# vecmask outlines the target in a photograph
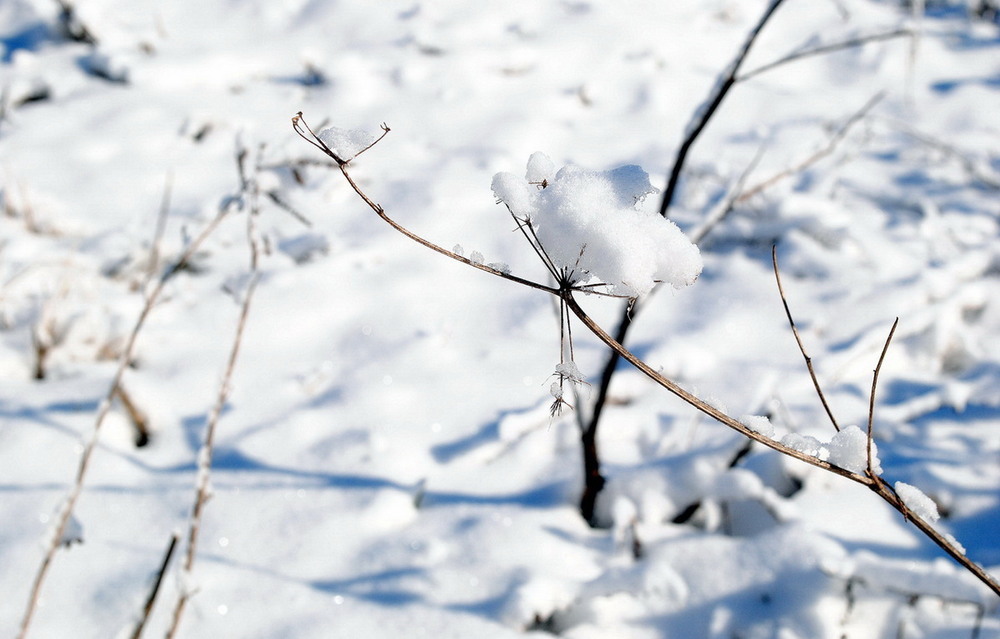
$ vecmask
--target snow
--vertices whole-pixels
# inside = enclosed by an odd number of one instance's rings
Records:
[[[27,637],[130,637],[173,534],[182,533],[143,636],[164,636],[176,597],[190,593],[180,637],[631,637],[1000,637],[998,599],[868,488],[765,448],[705,418],[621,362],[612,380],[597,437],[605,480],[592,528],[577,511],[583,484],[580,436],[592,413],[607,350],[574,319],[572,353],[560,340],[559,300],[423,249],[387,226],[356,195],[327,157],[293,133],[290,120],[298,112],[349,160],[387,123],[393,131],[346,167],[356,184],[397,221],[436,244],[542,284],[550,275],[497,197],[536,228],[542,246],[588,290],[641,297],[625,344],[651,366],[739,417],[748,427],[806,453],[863,471],[864,429],[835,433],[805,369],[777,294],[770,259],[775,243],[788,303],[829,403],[840,424],[865,423],[873,370],[894,317],[901,319],[881,370],[873,428],[882,475],[917,512],[940,512],[934,526],[994,575],[1000,575],[1000,298],[997,23],[972,17],[961,0],[928,3],[915,59],[902,38],[799,60],[737,84],[694,146],[666,222],[655,213],[685,127],[768,4],[767,0],[425,2],[241,2],[88,0],[72,3],[97,44],[67,40],[52,0],[0,1],[0,493],[0,627],[15,635],[48,542],[58,542]],[[783,2],[749,54],[746,71],[812,45],[905,27],[911,15],[895,1]],[[224,206],[228,216],[166,285],[140,333],[122,385],[150,429],[143,447],[125,401],[117,396],[98,435],[93,422],[154,277],[164,274]],[[260,237],[259,283],[213,446],[210,474],[199,468],[199,454],[250,274],[249,229]],[[199,471],[211,486],[191,573],[181,568]],[[84,445],[97,443],[64,536],[53,539]],[[598,324],[614,334],[624,300],[576,295]],[[689,238],[742,186],[763,185],[692,245]],[[880,91],[886,96],[825,155],[805,165],[862,106]],[[558,381],[573,411],[551,417],[549,390]]]
[[[931,499],[918,488],[904,482],[898,481],[894,485],[895,490],[905,505],[919,517],[930,522],[935,522],[939,520],[940,516],[937,506],[932,499]]]
[[[370,132],[360,129],[344,129],[336,127],[330,127],[317,132],[317,138],[342,161],[350,161],[366,148],[375,142],[376,136]]]
[[[869,440],[867,434],[855,425],[850,425],[840,429],[826,446],[828,450],[828,462],[855,473],[864,473],[868,468],[868,460]],[[876,474],[881,474],[882,470],[878,455],[877,445],[873,440],[870,445],[871,455],[871,469]]]
[[[571,284],[581,284],[595,278],[613,294],[635,298],[648,294],[656,283],[665,282],[677,289],[693,284],[702,268],[702,261],[697,247],[686,238],[677,225],[652,211],[637,208],[649,195],[659,192],[649,183],[649,175],[638,166],[629,165],[606,171],[591,171],[570,164],[552,175],[554,163],[541,152],[534,152],[529,159],[525,178],[521,180],[510,173],[498,173],[493,177],[492,188],[497,198],[505,204],[515,218],[532,225],[543,250],[559,271],[570,274]]]

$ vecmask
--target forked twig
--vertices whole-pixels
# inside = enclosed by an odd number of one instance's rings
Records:
[[[806,366],[817,394],[827,415],[836,431],[840,431],[839,425],[829,405],[819,382],[812,363],[812,359],[808,354],[803,343],[792,315],[782,283],[778,266],[776,246],[772,246],[772,263],[778,290],[785,312],[798,347],[805,361]]]
[[[338,162],[339,169],[353,190],[375,213],[392,227],[412,240],[423,246],[457,261],[502,278],[519,283],[526,286],[554,294],[558,294],[558,289],[536,282],[515,276],[492,267],[485,264],[477,263],[468,258],[446,249],[415,234],[386,215],[382,207],[370,199],[353,180],[347,169],[349,161],[343,161],[331,150],[324,144],[318,143],[311,140],[307,132],[318,141],[318,139],[306,123],[300,111],[292,120],[293,127],[296,133],[305,140]],[[384,133],[376,142],[382,139],[391,130],[383,124]]]

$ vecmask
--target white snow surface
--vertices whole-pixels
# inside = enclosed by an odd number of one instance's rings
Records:
[[[867,488],[762,447],[709,420],[622,362],[612,380],[597,437],[605,479],[592,528],[578,513],[583,481],[580,435],[600,386],[606,350],[581,324],[572,323],[573,348],[560,340],[559,305],[548,295],[442,257],[406,239],[372,213],[323,154],[293,133],[290,119],[301,110],[313,130],[393,131],[347,167],[356,183],[392,217],[428,240],[542,284],[549,274],[491,193],[534,222],[551,257],[626,296],[646,294],[625,343],[653,368],[722,406],[786,445],[861,469],[864,432],[837,435],[816,395],[775,287],[770,248],[775,244],[787,300],[830,406],[841,424],[866,422],[872,373],[894,318],[901,319],[880,372],[873,430],[883,475],[917,509],[925,494],[941,512],[935,528],[954,538],[994,576],[1000,576],[1000,274],[998,24],[973,16],[973,0],[927,1],[919,43],[896,37],[796,61],[736,84],[690,152],[667,222],[655,214],[686,127],[770,0],[401,2],[78,0],[71,32],[85,26],[94,43],[69,39],[52,0],[4,0],[0,13],[0,630],[13,637],[120,356],[154,282],[223,209],[227,216],[165,288],[144,324],[93,453],[65,540],[49,568],[27,637],[130,637],[173,533],[181,536],[143,636],[164,636],[177,596],[190,593],[179,637],[345,638],[452,637],[792,638],[1000,637],[999,600]],[[751,71],[791,52],[911,25],[913,10],[887,0],[785,1],[762,31],[742,70]],[[228,399],[217,426],[199,544],[190,575],[182,568],[207,414],[215,403],[250,276],[248,237],[257,236],[259,277]],[[578,296],[588,313],[611,334],[619,324],[622,300]],[[550,386],[561,374],[566,401],[578,409],[552,418]],[[372,138],[324,133],[348,157]],[[840,138],[836,132],[879,92],[884,97]],[[137,446],[136,414],[148,425],[147,445]]]

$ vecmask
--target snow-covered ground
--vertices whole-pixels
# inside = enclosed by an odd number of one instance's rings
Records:
[[[426,238],[544,283],[546,272],[490,188],[497,172],[521,175],[532,152],[597,171],[638,164],[661,190],[689,121],[768,4],[764,0],[408,2],[78,0],[71,30],[97,44],[67,39],[52,0],[3,0],[0,23],[0,630],[16,635],[52,529],[154,272],[160,274],[222,209],[229,214],[164,291],[141,331],[122,386],[151,429],[148,445],[137,448],[131,414],[119,397],[102,427],[74,511],[82,542],[59,550],[46,576],[28,637],[131,637],[172,533],[182,533],[144,635],[162,637],[179,594],[189,593],[179,637],[605,637],[831,638],[1000,637],[1000,600],[864,487],[757,446],[734,462],[747,440],[698,414],[627,366],[617,373],[598,437],[608,483],[597,505],[603,528],[589,528],[576,509],[583,482],[576,413],[550,419],[552,373],[560,360],[558,308],[551,297],[440,257],[399,235],[377,217],[290,127],[298,110],[314,125],[393,131],[351,165],[354,178],[389,214]],[[699,241],[705,269],[693,287],[659,290],[644,305],[627,342],[650,365],[735,415],[769,415],[776,435],[833,436],[787,325],[771,272],[770,247],[776,242],[790,305],[840,423],[865,425],[872,370],[894,317],[901,320],[881,373],[874,430],[885,478],[919,488],[942,514],[938,524],[996,577],[1000,562],[1000,27],[956,2],[929,2],[923,16],[888,0],[787,0],[767,24],[743,69],[748,72],[796,50],[909,27],[917,32],[783,65],[737,84],[693,149],[670,218],[691,234],[732,190],[766,183]],[[192,571],[182,573],[199,450],[229,355],[250,276],[247,219],[255,198],[240,187],[237,153],[244,152],[244,176],[260,188],[256,229],[265,250],[229,397],[217,425],[211,485]],[[598,341],[575,325],[575,363],[595,388],[607,353]],[[581,300],[594,317],[613,330],[621,303],[596,297]],[[880,92],[884,97],[839,136],[846,123]],[[161,209],[167,211],[162,239],[154,242]],[[654,212],[655,193],[639,205]]]

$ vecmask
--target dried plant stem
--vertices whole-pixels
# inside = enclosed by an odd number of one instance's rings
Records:
[[[832,464],[817,457],[803,453],[757,432],[681,387],[652,368],[612,337],[581,308],[575,299],[573,287],[564,285],[556,289],[518,278],[472,262],[450,251],[445,250],[413,233],[395,221],[357,185],[350,175],[347,162],[338,162],[341,173],[354,191],[378,216],[408,238],[435,251],[479,269],[558,296],[561,302],[603,343],[649,378],[696,409],[724,425],[761,444],[778,452],[867,487],[881,497],[942,549],[1000,597],[1000,584],[981,567],[966,556],[954,543],[911,510],[880,477],[869,472],[856,473]],[[301,112],[293,118],[293,127],[304,138],[302,117]],[[327,154],[336,159],[327,149]]]
[[[876,389],[881,368],[891,342],[899,322],[898,316],[893,323],[882,350],[875,369],[874,370],[869,402],[869,408],[867,426],[867,444],[866,448],[867,466],[869,473],[873,475],[872,458],[873,429]]]
[[[252,276],[244,298],[230,353],[216,400],[207,419],[205,437],[198,455],[195,497],[187,533],[187,545],[182,566],[183,574],[189,576],[193,570],[204,510],[211,495],[210,476],[216,429],[227,400],[231,391],[231,381],[238,357],[250,306],[259,278],[256,271]],[[168,639],[175,637],[187,603],[194,593],[189,589],[190,583],[184,583],[174,608],[171,619],[171,625],[166,635]]]
[[[737,82],[746,81],[758,75],[791,62],[809,57],[826,54],[857,47],[870,43],[902,37],[913,37],[913,30],[905,28],[861,36],[797,51],[747,72],[737,77]]]
[[[160,265],[160,259],[162,239],[165,233],[166,223],[169,214],[173,185],[173,172],[169,171],[165,179],[164,190],[161,201],[161,205],[158,213],[153,237],[151,242],[146,282],[147,286],[155,277]]]
[[[135,403],[131,396],[126,390],[124,384],[119,384],[116,390],[115,395],[121,403],[123,408],[127,414],[135,430],[135,436],[134,440],[136,447],[141,447],[145,446],[149,443],[150,435],[150,431],[147,418]]]
[[[171,617],[171,624],[166,635],[168,639],[175,637],[187,603],[194,594],[190,587],[189,578],[194,566],[204,510],[211,495],[211,469],[217,426],[231,392],[231,382],[238,358],[253,297],[260,278],[259,271],[260,242],[256,227],[256,219],[259,213],[259,185],[256,179],[257,165],[252,176],[246,170],[247,149],[241,147],[237,153],[236,158],[240,181],[240,191],[249,201],[249,209],[247,217],[247,238],[249,250],[250,279],[241,305],[241,309],[230,351],[215,401],[207,418],[203,443],[197,458],[197,471],[194,501],[187,531],[187,545],[181,570],[185,577]]]
[[[827,143],[821,148],[793,166],[784,169],[743,191],[742,186],[746,179],[747,173],[753,169],[759,158],[759,153],[744,172],[736,186],[722,204],[712,211],[703,223],[690,233],[692,241],[700,246],[710,231],[725,219],[735,208],[768,189],[780,181],[801,173],[831,154],[854,126],[865,118],[870,111],[884,98],[884,92],[880,92],[867,101],[862,107],[848,118],[830,137]]]
[[[816,392],[828,417],[836,431],[840,431],[839,425],[829,405],[819,382],[812,363],[812,359],[808,354],[803,343],[792,315],[782,283],[778,266],[776,246],[772,246],[772,263],[778,290],[785,313],[800,352],[804,359],[808,371]]]
[[[17,637],[23,639],[27,634],[48,571],[58,551],[77,502],[82,492],[85,479],[93,453],[98,443],[100,430],[108,414],[125,372],[133,358],[137,340],[142,328],[169,280],[184,268],[193,255],[229,213],[230,208],[223,208],[190,243],[180,257],[159,279],[147,295],[142,308],[121,355],[107,392],[99,404],[91,432],[80,456],[74,483],[59,510],[50,537],[46,540],[43,558],[34,578]]]
[[[781,453],[866,486],[881,497],[956,561],[974,575],[1000,597],[1000,584],[980,566],[971,560],[946,537],[917,515],[902,502],[881,478],[849,471],[812,456],[797,451],[747,428],[744,424],[717,409],[658,373],[616,341],[588,316],[573,298],[571,290],[561,293],[569,309],[597,337],[652,380],[690,405],[719,422],[768,447]]]

